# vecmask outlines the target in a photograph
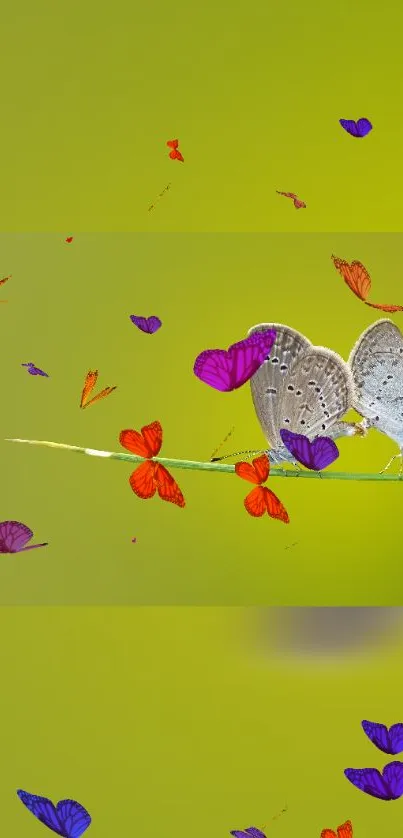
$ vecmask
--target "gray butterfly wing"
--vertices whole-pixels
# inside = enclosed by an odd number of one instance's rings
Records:
[[[286,379],[293,365],[299,356],[312,346],[311,342],[299,332],[283,324],[271,323],[256,325],[249,330],[248,337],[255,332],[271,329],[276,330],[276,338],[268,358],[250,380],[252,397],[256,413],[263,432],[271,447],[275,449],[283,445],[278,431],[284,426],[280,424],[280,407],[282,403]]]
[[[295,433],[304,434],[311,440],[318,435],[322,436],[352,407],[354,390],[351,370],[341,357],[327,348],[311,346],[293,365],[286,382],[286,393],[281,403],[279,428],[286,428]]]
[[[397,326],[389,319],[382,319],[377,321],[369,327],[361,334],[351,352],[349,358],[348,363],[352,370],[354,379],[359,371],[363,363],[376,352],[388,352],[399,355],[403,355],[403,335]]]
[[[399,444],[403,446],[403,355],[386,351],[381,352],[377,351],[372,353],[362,353],[356,357],[353,366],[353,373],[355,384],[356,394],[354,408],[364,417],[371,420],[371,426],[377,428]]]

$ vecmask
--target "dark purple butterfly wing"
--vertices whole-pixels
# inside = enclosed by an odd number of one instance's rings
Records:
[[[39,820],[49,828],[64,838],[68,838],[67,833],[65,832],[55,807],[51,801],[47,798],[31,794],[22,790],[17,790],[17,795],[23,803],[31,812]]]
[[[266,835],[257,828],[253,826],[249,827],[244,831],[251,837],[249,838],[266,838]]]
[[[357,127],[358,135],[359,137],[363,137],[367,135],[372,129],[373,126],[369,120],[365,118],[360,118],[357,122]]]
[[[311,444],[311,449],[313,461],[313,469],[319,471],[325,469],[339,457],[339,452],[335,443],[330,437],[317,437]]]
[[[390,799],[399,799],[403,794],[403,763],[399,761],[393,761],[385,766],[383,770],[383,778],[390,791]]]
[[[393,762],[384,767],[383,776],[376,768],[352,769],[347,769],[343,772],[348,780],[359,789],[372,796],[384,800],[389,800],[398,799],[403,793],[403,763],[397,762]]]
[[[372,129],[372,125],[368,119],[364,118],[360,118],[357,122],[353,120],[341,119],[339,121],[342,127],[352,136],[357,138],[361,138],[367,135]]]
[[[318,437],[312,442],[305,436],[301,434],[296,434],[286,429],[280,429],[280,436],[284,445],[297,461],[310,470],[321,471],[337,459],[339,455],[338,449],[333,440],[328,437]]]
[[[236,838],[248,838],[248,834],[246,831],[239,830],[235,830],[230,832],[230,834]]]
[[[268,330],[264,332],[256,332],[248,338],[230,346],[228,351],[217,349],[204,351],[196,359],[194,366],[194,374],[205,383],[222,392],[227,392],[239,388],[251,378],[266,359],[275,340],[275,330]]]
[[[376,747],[385,753],[393,755],[403,752],[403,723],[398,723],[393,725],[388,729],[385,725],[365,720],[362,723],[363,730]]]
[[[91,823],[91,817],[85,808],[80,804],[73,800],[60,800],[56,807],[58,816],[64,828],[64,835],[68,838],[79,838],[84,833]]]
[[[28,368],[28,373],[32,375],[39,375],[45,377],[49,377],[49,376],[46,372],[41,369],[37,367],[31,362],[30,362],[26,364],[21,364],[21,366],[24,366]]]
[[[33,532],[26,526],[19,522],[11,521],[0,522],[0,553],[13,553],[18,552],[23,549],[25,544],[32,538]]]
[[[131,315],[130,318],[133,323],[142,331],[145,333],[153,334],[162,326],[162,322],[159,318],[155,316],[151,316],[147,318],[141,316]]]

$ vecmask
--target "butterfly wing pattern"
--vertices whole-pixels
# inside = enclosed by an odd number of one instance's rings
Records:
[[[79,838],[84,833],[91,823],[91,817],[85,808],[80,804],[73,800],[68,799],[59,801],[56,807],[48,798],[31,794],[22,790],[18,790],[17,794],[22,803],[26,806],[33,815],[51,830],[64,838]]]

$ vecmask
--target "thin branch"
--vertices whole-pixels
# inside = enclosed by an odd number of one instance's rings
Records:
[[[370,474],[360,473],[320,472],[306,470],[270,468],[270,477],[337,480],[398,482],[403,479],[403,475],[374,473]],[[47,441],[20,439],[6,439],[5,441],[15,442],[38,446],[44,446],[56,449],[66,450],[97,457],[129,462],[136,464],[143,462],[145,458],[132,454],[111,452]],[[163,464],[166,468],[174,468],[216,472],[227,473],[235,473],[235,465],[226,464],[154,457],[152,461]]]

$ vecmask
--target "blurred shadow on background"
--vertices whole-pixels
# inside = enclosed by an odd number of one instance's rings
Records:
[[[395,639],[400,646],[403,634],[403,607],[271,607],[264,609],[256,609],[255,614],[257,621],[257,642],[253,644],[256,652],[271,658],[289,659],[294,664],[298,659],[303,663],[321,663],[331,662],[361,659],[385,643],[389,643]]]

